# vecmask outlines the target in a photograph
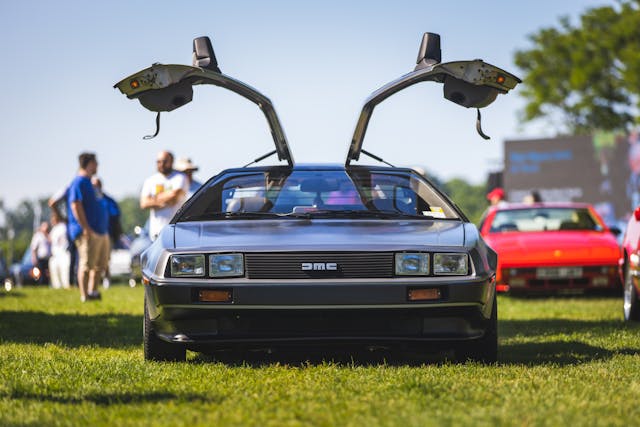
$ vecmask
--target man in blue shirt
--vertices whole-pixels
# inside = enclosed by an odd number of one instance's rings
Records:
[[[69,214],[69,236],[78,249],[78,283],[82,301],[89,299],[99,299],[100,295],[96,289],[96,283],[102,271],[106,270],[104,263],[109,249],[108,224],[108,217],[98,200],[91,182],[91,178],[97,171],[97,160],[95,154],[86,152],[79,155],[79,172],[69,186],[67,198],[67,206]]]

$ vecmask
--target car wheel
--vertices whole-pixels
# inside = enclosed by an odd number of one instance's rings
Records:
[[[144,356],[145,360],[158,361],[186,361],[186,348],[182,345],[169,343],[164,341],[157,337],[149,317],[147,306],[147,299],[145,296],[144,305],[143,338],[144,346]]]
[[[624,320],[627,321],[640,321],[640,302],[638,296],[638,294],[633,282],[633,278],[631,273],[631,269],[627,267],[625,273],[623,306]]]
[[[483,337],[466,343],[456,351],[457,360],[462,363],[468,361],[472,361],[490,364],[497,362],[498,339],[497,326],[497,296],[494,294],[493,304],[490,318]]]

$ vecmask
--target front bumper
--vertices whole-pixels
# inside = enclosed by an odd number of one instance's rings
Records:
[[[610,265],[584,266],[580,265],[576,266],[544,266],[530,267],[516,266],[502,267],[500,276],[497,283],[497,288],[499,292],[509,291],[513,293],[523,292],[532,293],[583,293],[587,291],[606,290],[620,290],[621,284],[617,265]],[[571,269],[577,267],[583,271],[578,277],[541,277],[538,272],[539,269],[560,269],[564,268]]]
[[[413,280],[398,282],[311,282],[215,283],[190,282],[174,283],[149,283],[146,287],[149,313],[156,335],[165,341],[186,344],[191,348],[209,347],[222,348],[238,344],[292,343],[331,342],[378,344],[405,342],[417,343],[424,342],[479,339],[484,335],[490,317],[495,289],[495,281],[491,278],[468,280],[455,279],[419,282]],[[230,290],[234,300],[229,303],[208,303],[198,301],[200,289]],[[408,301],[408,291],[417,288],[439,288],[441,296],[437,301]]]

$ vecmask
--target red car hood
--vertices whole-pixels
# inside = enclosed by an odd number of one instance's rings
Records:
[[[490,234],[484,237],[486,241],[498,254],[499,264],[503,267],[510,267],[514,266],[527,267],[546,265],[603,265],[617,264],[620,253],[615,237],[608,232],[586,231],[549,231],[545,232],[507,232]]]

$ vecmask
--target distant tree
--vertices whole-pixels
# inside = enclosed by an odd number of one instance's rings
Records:
[[[470,220],[476,224],[478,224],[482,214],[488,205],[485,197],[486,187],[484,184],[476,185],[471,184],[463,179],[457,178],[445,182],[443,189],[456,203]]]
[[[526,121],[544,117],[554,117],[555,113],[560,113],[565,130],[574,133],[590,132],[596,129],[611,130],[622,130],[638,122],[638,111],[640,107],[640,0],[619,0],[615,6],[606,6],[589,9],[582,15],[578,26],[571,25],[568,18],[561,18],[559,28],[544,28],[529,37],[533,44],[533,48],[516,52],[514,61],[523,72],[523,88],[520,92],[528,101],[521,118]]]
[[[13,259],[6,259],[9,263],[17,261],[23,254],[29,245],[33,234],[34,224],[38,219],[42,221],[48,220],[50,215],[46,199],[42,199],[37,201],[27,200],[21,201],[15,209],[7,209],[5,206],[5,222],[0,244],[0,251],[7,257]],[[13,229],[13,239],[10,239],[9,229]],[[39,218],[36,217],[39,209]]]
[[[131,235],[134,231],[135,226],[143,226],[149,215],[148,211],[140,209],[139,204],[139,197],[129,196],[122,199],[118,202],[121,212],[121,223],[124,233]]]

